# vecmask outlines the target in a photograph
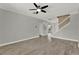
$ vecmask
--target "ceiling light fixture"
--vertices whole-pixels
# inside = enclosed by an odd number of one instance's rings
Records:
[[[41,12],[41,9],[37,9],[38,12]]]
[[[42,6],[35,4],[37,3],[33,3],[36,8],[37,9],[28,9],[31,10],[36,10],[36,12],[34,12],[34,14],[38,14],[40,12],[46,13],[46,11],[44,9],[48,7],[48,5],[43,6],[41,7]]]

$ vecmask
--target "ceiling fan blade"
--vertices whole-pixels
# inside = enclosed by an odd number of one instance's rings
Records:
[[[35,3],[33,3],[36,8],[38,8],[37,4]]]
[[[28,9],[31,10],[38,10],[36,9]]]
[[[40,8],[42,9],[47,8],[49,6],[47,5],[42,7]]]
[[[40,10],[45,13],[47,12],[44,10]]]
[[[38,14],[38,11],[35,13]]]

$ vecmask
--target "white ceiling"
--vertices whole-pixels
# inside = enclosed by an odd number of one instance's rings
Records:
[[[71,13],[78,12],[79,8],[79,4],[77,3],[38,3],[38,5],[45,6],[43,5],[48,5],[48,8],[44,9],[48,12],[46,14],[41,12],[40,13],[36,15],[37,14],[33,14],[34,11],[30,11],[28,10],[36,7],[31,3],[0,3],[0,8],[4,9],[15,12],[20,13],[26,15],[27,15],[38,18],[43,19],[52,19],[57,16],[65,14],[70,14]]]

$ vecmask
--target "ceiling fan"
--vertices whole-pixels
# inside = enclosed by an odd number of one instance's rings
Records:
[[[28,9],[31,10],[36,10],[35,14],[38,14],[40,12],[46,13],[46,11],[44,9],[48,7],[48,5],[43,6],[41,7],[42,6],[35,4],[37,3],[33,3],[36,8],[37,9]]]

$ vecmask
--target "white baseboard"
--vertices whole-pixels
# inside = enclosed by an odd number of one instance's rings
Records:
[[[7,43],[0,44],[0,47],[5,46],[11,44],[18,43],[26,40],[30,40],[34,38],[38,38],[40,36],[34,36],[34,37],[23,39],[20,40]],[[52,36],[52,38],[56,38],[64,40],[74,41],[75,42],[79,42],[78,40],[65,38],[60,37]]]
[[[38,38],[40,36],[34,36],[34,37],[23,39],[11,42],[7,43],[0,44],[0,47],[5,46],[7,45],[16,43],[21,42],[27,40],[33,39],[34,38]]]
[[[79,42],[78,40],[66,38],[60,37],[52,36],[52,38],[56,38],[64,40],[74,41],[75,42]]]

